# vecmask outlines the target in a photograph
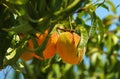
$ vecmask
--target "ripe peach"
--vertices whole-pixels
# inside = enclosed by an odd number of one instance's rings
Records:
[[[58,36],[57,32],[55,32],[51,34],[48,40],[45,50],[43,52],[43,56],[44,58],[41,57],[37,55],[33,52],[27,51],[23,52],[23,54],[21,56],[22,59],[25,60],[29,60],[33,58],[34,57],[38,59],[47,59],[52,57],[56,52],[56,45],[58,37]],[[37,36],[36,40],[39,46],[40,45],[43,43],[43,42],[48,32],[49,31],[45,31],[45,33],[43,34],[36,33],[36,38]],[[34,50],[34,45],[31,39],[28,41],[28,46],[27,47],[32,50],[33,48]]]
[[[85,52],[85,49],[84,48],[80,49],[82,48],[77,48],[77,46],[80,40],[80,36],[75,33],[68,32],[64,32],[60,34],[57,42],[57,49],[58,53],[62,59],[64,61],[71,64],[79,64],[81,61]]]

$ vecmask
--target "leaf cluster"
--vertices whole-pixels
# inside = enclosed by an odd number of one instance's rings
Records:
[[[119,16],[115,15],[117,11],[115,6],[111,1],[107,0],[103,0],[103,2],[96,0],[96,2],[94,2],[87,0],[32,0],[1,0],[0,3],[0,69],[6,68],[6,67],[10,65],[15,71],[13,71],[17,73],[14,75],[20,75],[21,72],[24,77],[24,79],[94,79],[119,79],[120,77],[120,70],[119,65],[120,67],[120,33],[120,21]],[[86,53],[84,59],[80,65],[72,65],[65,63],[61,60],[57,54],[54,57],[44,61],[35,59],[35,58],[29,61],[29,63],[22,60],[20,58],[21,55],[26,48],[27,42],[30,39],[32,39],[36,47],[34,51],[37,55],[43,56],[42,53],[45,48],[48,39],[50,34],[54,31],[56,31],[56,27],[57,27],[69,30],[78,33],[81,37],[80,47],[85,46],[86,48]],[[38,46],[36,43],[35,38],[35,33],[37,32],[41,34],[47,29],[49,29],[48,35],[42,45]],[[109,15],[105,17],[102,19],[97,15],[96,10],[101,7],[109,11],[113,12],[113,15]],[[21,40],[19,34],[24,34],[25,37]],[[17,79],[18,76],[14,76],[15,79]],[[110,28],[115,28],[111,31]],[[117,27],[113,27],[113,23],[115,26]],[[61,30],[57,32],[61,33]],[[85,31],[83,30],[86,29]]]

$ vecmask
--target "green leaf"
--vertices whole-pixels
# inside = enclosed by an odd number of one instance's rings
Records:
[[[88,40],[89,39],[87,31],[84,26],[80,26],[80,24],[78,27],[81,33],[80,38],[81,36],[81,40],[79,44],[79,47],[86,47]]]
[[[95,12],[93,11],[88,11],[89,14],[91,18],[91,26],[89,32],[89,37],[91,37],[95,35],[98,24],[97,20],[97,16]]]
[[[115,7],[118,8],[120,7],[120,6],[120,4]]]
[[[105,4],[104,4],[100,7],[102,7],[108,11],[110,11],[108,6]]]
[[[26,4],[28,1],[29,0],[5,0],[8,1],[10,3],[20,5]]]
[[[112,11],[115,13],[116,13],[116,8],[114,4],[112,4],[114,3],[109,0],[107,0],[106,3],[110,5],[108,6],[110,6]]]
[[[76,6],[80,1],[81,0],[76,0],[74,1],[64,9],[54,12],[54,15],[57,16],[63,13],[64,13],[68,12]]]
[[[12,37],[12,35],[8,35],[10,34],[2,30],[0,30],[0,69],[4,68],[3,67],[4,59],[6,52],[6,51],[9,47],[11,43]]]
[[[117,44],[119,39],[116,35],[112,34],[112,36],[113,44],[116,45]]]
[[[97,24],[97,19],[96,21],[97,15],[96,16],[95,12],[91,13],[90,13],[92,20],[92,25],[89,32],[89,37],[94,36],[95,32],[96,32]]]
[[[101,19],[97,16],[98,27],[100,35],[100,39],[99,43],[101,43],[104,36],[104,31],[105,27]]]
[[[17,33],[27,33],[31,31],[33,29],[32,26],[31,27],[28,23],[25,23],[21,24],[10,29],[9,31],[13,31]]]
[[[7,65],[11,65],[16,63],[18,60],[20,56],[24,51],[24,49],[27,43],[28,42],[24,40],[28,37],[26,37],[23,41],[22,39],[22,43],[21,41],[20,44],[18,47],[12,48],[8,48],[11,50],[6,51],[9,53],[6,53],[6,57],[4,61],[4,65],[6,68]]]
[[[60,9],[61,7],[61,5],[62,1],[60,0],[51,0],[48,5],[49,5],[49,10],[50,8],[51,12],[54,11],[56,11]],[[66,1],[68,0],[64,0]]]
[[[112,40],[112,36],[110,35],[108,35],[107,42],[106,40],[105,44],[107,48],[109,53],[110,53],[111,49],[113,45]]]
[[[93,24],[90,29],[89,33],[89,37],[90,37],[94,36],[96,31],[97,25],[97,21],[94,23]]]
[[[45,14],[46,8],[46,6],[47,4],[45,0],[39,0],[37,4],[38,4],[39,13],[40,12],[42,13],[40,14]]]
[[[99,53],[94,52],[92,56],[91,57],[91,63],[94,67],[96,64]]]
[[[16,49],[8,48],[7,53],[9,55],[6,55],[6,59],[9,60],[13,58],[16,54]]]
[[[87,11],[89,13],[95,12],[96,8],[96,6],[91,3],[89,3],[84,7],[85,11]]]
[[[16,62],[16,63],[11,65],[13,68],[14,69],[16,70],[14,71],[21,72],[25,73],[25,71],[23,63],[21,61],[20,62]]]
[[[53,68],[57,78],[59,79],[61,77],[60,68],[58,64],[53,64]]]

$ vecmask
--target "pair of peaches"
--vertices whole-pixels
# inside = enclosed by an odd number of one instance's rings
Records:
[[[80,41],[80,36],[74,32],[73,32],[65,31],[67,32],[63,32],[59,34],[57,32],[53,32],[50,36],[46,45],[46,47],[43,52],[43,58],[33,52],[32,52],[25,50],[22,54],[20,58],[26,61],[32,59],[34,57],[41,60],[49,59],[49,58],[53,57],[56,52],[58,53],[62,60],[66,62],[66,63],[73,64],[79,64],[83,58],[84,52],[85,54],[85,49],[81,48],[78,47],[78,45]],[[48,30],[46,30],[45,33],[42,34],[36,33],[36,38],[37,36],[36,40],[39,46],[40,45],[41,45],[46,37],[47,33],[48,35]],[[31,49],[30,50],[34,49],[34,45],[32,41],[32,40],[31,38],[28,42],[27,48]]]

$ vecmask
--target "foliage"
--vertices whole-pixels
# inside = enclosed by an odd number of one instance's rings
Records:
[[[24,77],[24,79],[120,79],[120,26],[119,28],[120,24],[119,16],[115,15],[116,13],[116,8],[114,4],[110,1],[108,0],[103,0],[102,2],[99,0],[94,1],[96,2],[92,2],[88,0],[33,0],[0,0],[0,69],[4,69],[8,66],[10,66],[15,70],[16,74],[13,78],[18,79],[16,75],[19,75],[21,72]],[[32,51],[33,51],[38,55],[42,57],[43,57],[42,53],[46,47],[46,43],[47,43],[49,36],[56,30],[59,34],[63,31],[70,31],[75,32],[81,36],[81,40],[79,46],[80,47],[86,47],[86,53],[82,62],[78,65],[73,65],[63,62],[57,53],[52,58],[45,60],[41,60],[34,58],[29,61],[25,61],[20,58],[21,54],[26,50],[26,46],[29,39],[32,39],[33,42],[35,47]],[[114,15],[109,15],[102,19],[96,14],[96,10],[101,7],[107,10],[108,11],[112,11]],[[43,34],[47,28],[48,29],[49,29],[48,33],[45,38],[44,42],[39,46],[38,46],[35,39],[36,37],[36,33],[38,33]],[[24,39],[20,39],[20,34],[24,34]],[[114,30],[110,30],[110,29],[114,23],[115,25]],[[59,30],[56,28],[61,28],[64,30]],[[89,20],[92,24],[88,24]],[[87,58],[89,62],[87,63],[86,63]]]

